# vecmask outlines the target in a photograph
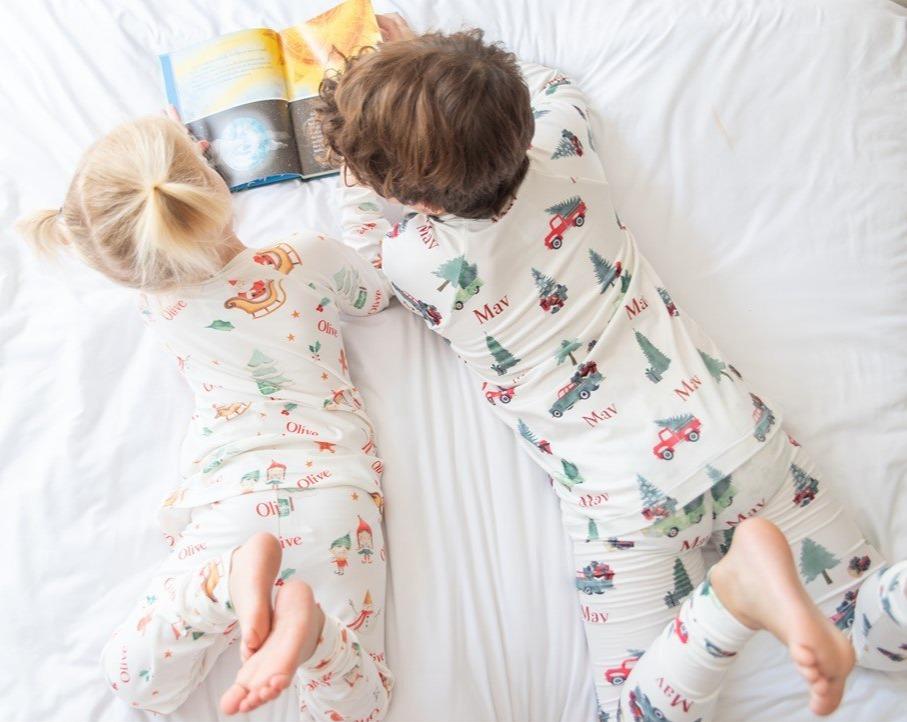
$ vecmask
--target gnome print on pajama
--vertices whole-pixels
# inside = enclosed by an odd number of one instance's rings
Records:
[[[315,235],[296,235],[268,249],[242,251],[213,279],[173,296],[147,297],[143,314],[176,356],[197,403],[183,448],[182,482],[165,500],[160,519],[172,549],[134,611],[118,629],[103,653],[103,666],[114,692],[137,707],[166,713],[178,707],[207,674],[216,658],[240,636],[228,586],[233,551],[257,532],[268,532],[279,540],[283,558],[275,587],[299,578],[310,585],[326,617],[323,635],[313,655],[299,667],[296,677],[304,719],[379,720],[386,712],[392,680],[384,660],[385,550],[382,529],[381,460],[376,455],[373,430],[350,374],[340,332],[340,312],[365,316],[383,309],[390,291],[378,273],[351,250],[331,240]]]
[[[376,196],[366,187],[340,185],[345,238],[366,257],[379,260],[400,301],[443,338],[476,376],[476,387],[495,414],[514,430],[536,462],[548,473],[574,547],[574,581],[589,643],[602,717],[614,719],[623,683],[640,673],[638,661],[705,577],[700,547],[709,542],[726,549],[735,523],[769,508],[779,514],[773,521],[796,540],[799,528],[819,523],[822,537],[795,547],[808,588],[833,616],[855,584],[852,575],[839,580],[828,570],[834,557],[844,569],[845,542],[861,552],[854,568],[866,573],[883,561],[814,479],[809,463],[783,433],[780,415],[772,403],[750,389],[740,373],[680,307],[644,257],[611,203],[609,189],[596,149],[585,98],[562,74],[524,63],[536,121],[527,173],[510,205],[498,217],[486,219],[412,213],[392,228],[380,218]],[[647,678],[637,695],[623,695],[629,719],[660,719],[663,691],[652,691]],[[690,711],[690,721],[708,704],[701,700]],[[775,504],[780,488],[792,498]],[[811,502],[810,515],[798,511]],[[735,642],[735,628],[724,636]]]

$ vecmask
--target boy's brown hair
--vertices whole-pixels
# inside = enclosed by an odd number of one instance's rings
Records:
[[[513,55],[496,44],[483,43],[483,33],[478,29],[451,34],[431,33],[409,40],[389,42],[349,60],[342,75],[326,78],[321,85],[318,113],[332,160],[343,163],[356,178],[382,196],[407,204],[421,204],[466,218],[491,218],[501,213],[526,174],[529,162],[527,155],[534,129],[529,93]]]

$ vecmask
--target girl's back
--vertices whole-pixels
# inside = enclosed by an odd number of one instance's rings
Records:
[[[145,297],[143,314],[174,355],[195,396],[196,406],[183,447],[182,484],[167,497],[166,509],[185,509],[254,490],[357,485],[373,495],[379,492],[381,464],[374,456],[373,430],[349,375],[340,327],[340,312],[365,314],[383,309],[388,295],[376,273],[340,244],[323,236],[308,233],[295,235],[270,247],[240,251],[214,278],[195,286]]]

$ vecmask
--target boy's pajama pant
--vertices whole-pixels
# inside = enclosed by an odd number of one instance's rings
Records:
[[[703,549],[712,544],[723,555],[730,545],[735,526],[750,516],[760,516],[774,523],[788,539],[804,585],[823,612],[853,640],[859,665],[875,669],[907,671],[907,570],[906,562],[887,567],[828,489],[803,451],[781,431],[754,457],[669,518],[619,538],[574,541],[577,590],[591,655],[602,720],[688,722],[709,722],[726,671],[753,633],[725,610],[708,584]]]
[[[193,510],[191,521],[175,544],[166,562],[155,574],[143,598],[106,645],[101,658],[104,671],[115,693],[135,707],[165,713],[175,710],[203,680],[221,653],[238,640],[240,633],[229,597],[228,584],[232,552],[256,532],[269,532],[279,539],[283,552],[281,568],[275,587],[295,578],[309,583],[325,615],[325,630],[312,657],[299,668],[296,677],[303,720],[380,720],[386,714],[392,678],[384,662],[385,549],[379,511],[369,494],[350,486],[298,491],[282,489],[245,494]]]

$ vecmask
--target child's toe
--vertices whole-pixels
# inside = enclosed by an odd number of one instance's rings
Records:
[[[226,714],[231,715],[240,710],[241,703],[246,696],[248,691],[245,687],[237,683],[233,683],[222,696],[220,704],[222,711]]]

